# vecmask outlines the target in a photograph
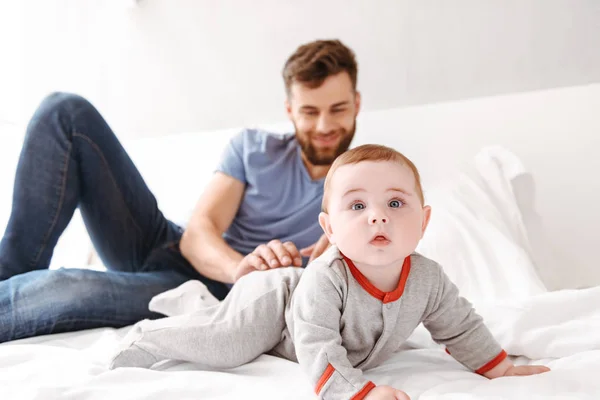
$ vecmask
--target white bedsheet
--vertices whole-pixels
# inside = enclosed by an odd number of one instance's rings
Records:
[[[600,363],[600,287],[579,291],[550,292],[524,300],[488,304],[479,310],[508,353],[528,355],[515,358],[516,363],[543,363],[553,370],[540,376],[502,378],[491,381],[468,371],[433,343],[425,329],[418,329],[403,349],[382,365],[365,373],[377,384],[389,384],[407,391],[412,399],[600,399],[600,381],[598,374]],[[223,399],[246,398],[275,399],[300,399],[313,398],[312,390],[297,364],[270,356],[262,356],[248,365],[225,371],[210,371],[197,364],[168,362],[157,370],[131,369],[107,370],[107,361],[114,347],[129,328],[115,329],[104,328],[76,333],[60,334],[28,339],[0,345],[0,399],[180,399]]]

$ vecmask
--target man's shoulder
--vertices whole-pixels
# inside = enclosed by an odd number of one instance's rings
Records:
[[[280,133],[272,132],[260,129],[248,128],[238,133],[234,140],[241,143],[247,152],[266,152],[274,148],[278,148],[279,147],[284,148],[288,146],[290,142],[295,141],[295,135],[292,133]]]

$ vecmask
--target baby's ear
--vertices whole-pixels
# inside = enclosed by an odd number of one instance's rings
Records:
[[[422,228],[421,237],[423,237],[430,220],[431,214],[431,207],[429,206],[424,206],[423,209],[423,215]]]
[[[325,212],[321,212],[318,219],[319,223],[331,244],[335,244],[331,227],[329,215]]]

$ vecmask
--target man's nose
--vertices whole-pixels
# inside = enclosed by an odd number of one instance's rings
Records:
[[[317,132],[322,134],[326,134],[335,130],[336,128],[333,118],[326,113],[322,113],[317,122]]]

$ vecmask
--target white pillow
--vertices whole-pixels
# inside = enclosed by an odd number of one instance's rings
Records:
[[[11,213],[13,188],[16,168],[19,158],[19,152],[21,145],[21,135],[17,136],[15,132],[6,128],[0,127],[0,156],[0,235],[3,235]]]
[[[547,292],[536,271],[522,214],[516,197],[524,197],[514,191],[533,191],[533,187],[522,184],[527,181],[533,184],[533,179],[523,180],[518,178],[529,175],[518,158],[507,149],[500,147],[488,147],[481,150],[470,165],[454,179],[425,191],[426,203],[432,206],[431,221],[417,251],[441,264],[449,277],[458,287],[462,295],[475,304],[480,304],[502,299],[520,299]],[[519,185],[514,184],[519,179]]]
[[[193,210],[205,187],[211,179],[220,160],[223,150],[227,145],[232,136],[238,133],[240,129],[229,129],[212,132],[185,133],[174,135],[133,140],[124,144],[125,147],[148,186],[156,198],[160,209],[167,218],[180,225],[185,226],[188,222]]]

